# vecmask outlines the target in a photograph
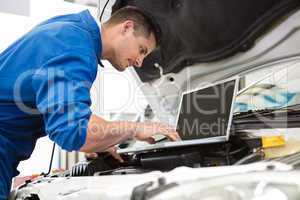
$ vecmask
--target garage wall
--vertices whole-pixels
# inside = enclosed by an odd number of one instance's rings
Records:
[[[30,12],[30,0],[1,0],[0,3],[0,12],[15,14],[29,16]]]

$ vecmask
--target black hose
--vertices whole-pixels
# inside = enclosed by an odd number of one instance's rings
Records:
[[[100,23],[102,21],[102,19],[105,9],[108,4],[110,0],[107,0],[106,4],[104,5],[104,8],[102,10],[101,14],[100,14]],[[100,8],[100,4],[99,4],[99,8]],[[100,2],[99,2],[100,3]]]
[[[51,158],[48,171],[45,175],[45,173],[41,173],[41,175],[43,175],[45,177],[49,175],[51,171],[53,160],[55,148],[55,144],[53,141],[53,146],[52,151]]]

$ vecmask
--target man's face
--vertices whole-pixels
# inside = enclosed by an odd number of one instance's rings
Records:
[[[149,37],[146,38],[143,34],[137,34],[133,28],[133,21],[125,21],[122,25],[120,33],[118,37],[119,37],[115,45],[113,56],[111,63],[118,71],[124,71],[127,67],[132,66],[137,67],[141,67],[144,59],[147,55],[153,51],[156,46],[155,36],[152,32]]]

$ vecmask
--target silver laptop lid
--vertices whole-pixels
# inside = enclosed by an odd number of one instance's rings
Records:
[[[177,118],[177,127],[176,129],[179,133],[183,141],[184,140],[195,140],[207,138],[223,138],[228,141],[233,114],[233,112],[235,99],[238,87],[238,80],[240,80],[236,77],[233,78],[214,83],[214,84],[183,93],[182,95]]]

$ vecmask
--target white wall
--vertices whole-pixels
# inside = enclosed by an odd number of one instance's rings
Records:
[[[22,15],[29,16],[30,12],[30,0],[1,0],[0,3],[0,12],[12,13]]]
[[[0,27],[1,25],[0,34],[0,51],[4,50],[6,47],[19,37],[29,30],[33,26],[34,22],[34,20],[28,17],[24,16],[17,15],[4,13],[0,12]]]
[[[131,69],[128,69],[124,72],[119,72],[114,69],[108,62],[104,62],[105,68],[99,67],[97,77],[93,85],[91,92],[92,104],[91,108],[95,114],[106,117],[111,113],[143,113],[146,106],[147,102],[137,83],[130,72]]]

